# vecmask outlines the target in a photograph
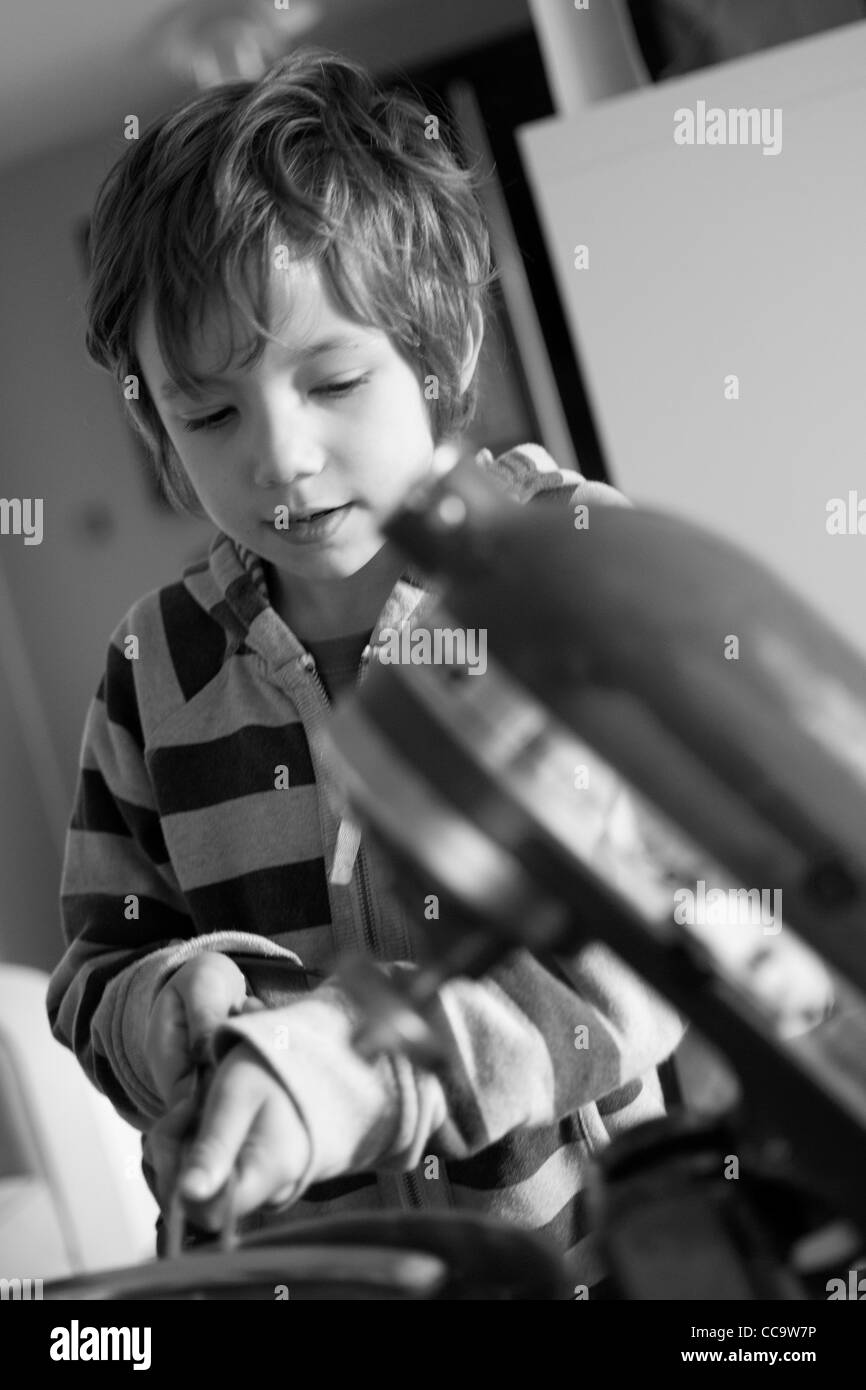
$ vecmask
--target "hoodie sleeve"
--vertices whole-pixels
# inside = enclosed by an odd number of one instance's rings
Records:
[[[681,1040],[685,1028],[682,1017],[602,944],[595,943],[574,957],[567,982],[526,951],[518,951],[479,981],[455,979],[440,990],[435,1013],[448,1047],[445,1063],[434,1073],[415,1067],[404,1057],[363,1061],[351,1046],[359,1012],[336,976],[308,998],[288,1008],[231,1021],[216,1036],[219,1053],[241,1039],[252,1045],[289,1091],[306,1124],[312,1155],[304,1185],[368,1166],[399,1170],[414,1167],[430,1148],[448,1158],[469,1158],[519,1127],[552,1124],[626,1086],[633,1092],[639,1079],[667,1058]],[[587,844],[597,865],[606,860],[608,878],[639,867],[643,880],[649,865],[622,782],[608,770],[599,769],[587,807]],[[496,471],[520,502],[540,497],[563,505],[596,502],[630,505],[619,493],[558,468],[538,446],[525,446],[497,460],[483,451],[478,462]],[[652,876],[650,892],[665,892],[659,876]],[[388,970],[413,970],[412,964],[394,964]]]
[[[87,712],[74,805],[66,839],[59,898],[66,950],[50,979],[47,1000],[48,1015],[54,1037],[74,1052],[88,1077],[130,1123],[143,1129],[164,1110],[144,1057],[144,1039],[150,1011],[161,986],[186,960],[203,951],[285,958],[300,966],[298,957],[260,936],[244,932],[198,933],[168,857],[145,757],[133,669],[116,635],[110,642],[105,674]]]
[[[311,1156],[301,1187],[346,1173],[374,1168],[401,1171],[413,1168],[431,1151],[453,1160],[475,1155],[517,1128],[550,1125],[626,1087],[633,1095],[642,1077],[668,1057],[682,1038],[684,1025],[679,1015],[601,944],[593,944],[575,958],[570,984],[563,981],[527,952],[519,951],[480,981],[457,979],[440,989],[435,1013],[447,1046],[445,1060],[435,1073],[415,1066],[405,1057],[362,1060],[352,1043],[360,1012],[336,976],[296,1004],[231,1020],[216,1031],[216,1056],[223,1056],[238,1040],[251,1045],[288,1091],[305,1124]],[[397,964],[389,970],[415,970],[411,964]]]

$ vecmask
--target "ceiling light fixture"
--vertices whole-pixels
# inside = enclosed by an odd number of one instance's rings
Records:
[[[151,31],[150,42],[156,60],[183,81],[192,82],[200,91],[233,79],[257,80],[301,36],[317,26],[323,17],[322,6],[313,0],[283,0],[282,7],[274,0],[185,0],[160,17]]]

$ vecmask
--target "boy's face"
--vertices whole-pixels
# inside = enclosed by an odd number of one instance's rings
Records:
[[[261,358],[246,369],[232,366],[221,383],[208,380],[201,399],[162,393],[169,374],[159,352],[150,304],[145,304],[137,326],[136,349],[145,380],[168,435],[206,513],[219,528],[281,570],[309,580],[349,577],[370,561],[383,544],[375,518],[397,504],[409,486],[431,470],[434,446],[420,373],[400,355],[384,332],[346,320],[332,303],[317,268],[304,264],[273,273],[270,305],[272,330],[281,343],[267,342]],[[224,314],[209,314],[191,345],[196,371],[210,376],[225,359],[228,327]],[[292,520],[289,530],[275,528],[275,507],[288,508]]]

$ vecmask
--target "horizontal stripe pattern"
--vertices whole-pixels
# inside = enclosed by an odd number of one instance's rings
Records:
[[[321,834],[318,818],[317,796],[314,786],[307,786],[288,797],[285,789],[264,791],[260,794],[235,798],[201,808],[194,816],[186,814],[166,816],[160,825],[174,860],[184,866],[183,888],[187,891],[245,872],[279,867],[288,861],[300,863],[321,858]],[[245,825],[246,841],[239,843],[237,828],[239,820]]]
[[[200,606],[182,583],[177,583],[160,592],[160,612],[173,672],[184,698],[188,702],[216,676],[222,666],[227,644],[225,627],[214,616],[203,614]]]
[[[545,1234],[560,1249],[567,1248],[587,1233],[582,1191],[589,1163],[585,1145],[577,1143],[558,1147],[530,1178],[491,1189],[464,1188],[455,1182],[453,1188],[456,1204],[461,1207],[482,1210]],[[566,1229],[562,1223],[564,1207],[573,1213],[574,1226]],[[568,1193],[572,1199],[564,1202],[563,1193]],[[580,1191],[581,1201],[576,1195]]]
[[[66,860],[61,892],[65,913],[75,912],[76,898],[100,898],[104,901],[97,914],[112,922],[130,910],[125,898],[132,894],[140,899],[151,897],[185,912],[186,906],[179,903],[171,882],[169,865],[148,863],[141,848],[132,835],[115,835],[83,828],[68,831],[66,845]]]
[[[147,896],[138,896],[135,908],[136,915],[130,916],[128,910],[116,917],[113,912],[114,897],[95,894],[76,894],[63,902],[65,921],[71,937],[82,947],[87,946],[106,948],[113,950],[135,948],[150,944],[153,949],[160,935],[166,940],[184,939],[189,933],[189,918],[166,903]]]
[[[99,834],[132,835],[140,844],[148,858],[158,865],[164,864],[169,860],[159,814],[147,807],[137,805],[120,796],[112,796],[100,771],[86,768],[82,771],[76,801],[70,825],[70,829]]]
[[[232,930],[240,922],[256,924],[256,929],[263,937],[308,929],[312,926],[330,924],[330,910],[324,861],[318,859],[228,877],[224,881],[189,890],[186,895],[194,918],[207,923],[209,932]]]
[[[106,700],[98,696],[91,704],[86,721],[81,771],[91,770],[98,773],[110,794],[118,801],[123,801],[128,805],[156,811],[153,787],[135,739],[136,735],[110,718]],[[83,789],[80,783],[76,793],[76,803],[81,802]]]
[[[349,1196],[354,1196],[361,1192],[369,1193],[377,1187],[375,1174],[360,1174],[321,1182],[310,1185],[301,1201],[307,1205],[319,1206],[336,1202]]]
[[[342,810],[322,750],[326,708],[302,662],[305,649],[269,605],[266,568],[261,559],[220,533],[206,557],[187,567],[182,580],[141,598],[110,636],[104,671],[88,711],[61,881],[61,910],[67,950],[50,983],[48,1009],[54,1035],[74,1050],[87,1074],[127,1118],[140,1123],[146,1083],[137,1079],[140,1022],[153,1001],[142,993],[199,948],[273,957],[294,951],[309,972],[311,987],[332,972],[347,942],[381,957],[383,941],[411,940],[415,929],[368,871],[364,888],[357,862],[350,884],[328,884]],[[408,1118],[448,1115],[436,1133],[403,1134],[407,1152],[442,1155],[442,1185],[426,1181],[421,1161],[413,1188],[422,1205],[480,1211],[539,1232],[589,1284],[604,1274],[590,1230],[584,1189],[592,1155],[633,1124],[663,1112],[655,1065],[677,1041],[677,1032],[639,983],[622,974],[605,954],[584,953],[569,983],[521,950],[479,982],[450,982],[434,1009],[449,1051],[440,1075],[419,1074],[403,1082]],[[540,496],[564,506],[581,492],[580,476],[562,472],[534,445],[489,463],[521,501]],[[386,1182],[367,1172],[314,1182],[294,1209],[297,1219],[378,1207],[395,1189],[393,1168]],[[406,619],[419,602],[418,576],[405,572],[383,611],[389,625]],[[587,1052],[575,1049],[576,1028],[587,1024],[591,1042]],[[286,1212],[262,1218],[267,1225],[286,1222]],[[280,998],[279,969],[269,999]],[[288,975],[287,998],[298,991]]]
[[[635,1101],[642,1091],[642,1083],[638,1078],[609,1093],[598,1102],[598,1112],[603,1117],[613,1114],[624,1109]]]
[[[273,789],[278,780],[288,781],[290,786],[310,786],[314,779],[307,739],[299,723],[294,722],[280,727],[261,727],[250,723],[229,737],[156,750],[150,757],[151,775],[164,791],[161,801],[161,815],[169,816],[217,805],[235,798]]]
[[[139,752],[144,752],[144,739],[134,682],[134,665],[112,642],[109,647],[104,682],[100,687],[100,697],[105,701],[107,718],[110,724],[126,732]]]
[[[480,1153],[466,1160],[453,1160],[449,1162],[449,1175],[453,1183],[479,1191],[487,1191],[527,1180],[536,1174],[550,1158],[564,1146],[577,1144],[585,1150],[585,1144],[577,1115],[568,1117],[558,1125],[519,1130],[490,1145]]]

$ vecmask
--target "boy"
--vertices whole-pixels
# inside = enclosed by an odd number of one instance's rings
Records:
[[[480,982],[455,981],[440,994],[452,1050],[440,1074],[424,1073],[403,1059],[364,1063],[351,1048],[353,1009],[334,971],[341,954],[361,948],[381,961],[413,961],[415,926],[385,889],[381,863],[363,842],[348,885],[329,878],[342,844],[323,739],[330,701],[364,677],[381,629],[398,627],[424,595],[418,580],[382,540],[375,521],[436,465],[436,447],[472,418],[490,267],[487,237],[471,181],[410,98],[383,93],[355,63],[309,49],[277,64],[258,84],[236,81],[197,97],[158,122],[110,171],[94,208],[88,348],[95,361],[139,387],[130,409],[154,454],[170,499],[210,518],[219,530],[206,560],[134,605],[111,637],[105,675],[89,710],[61,889],[67,950],[50,983],[51,1026],[122,1115],[144,1131],[151,1178],[164,1206],[178,1173],[196,1060],[207,1045],[219,1063],[179,1182],[203,1230],[215,1229],[222,1187],[235,1169],[234,1209],[253,1228],[275,1210],[296,1215],[404,1205],[470,1208],[545,1232],[587,1286],[602,1276],[582,1200],[588,1157],[618,1132],[663,1110],[657,1068],[681,1039],[681,1020],[600,945],[581,957],[578,995],[523,951]],[[541,448],[527,446],[478,463],[500,473],[521,502],[538,494],[618,496],[557,468]],[[612,796],[587,797],[603,855],[616,831]],[[435,1181],[412,1174],[431,1154],[440,1159]],[[589,1048],[575,1049],[580,1026],[588,1025]]]

